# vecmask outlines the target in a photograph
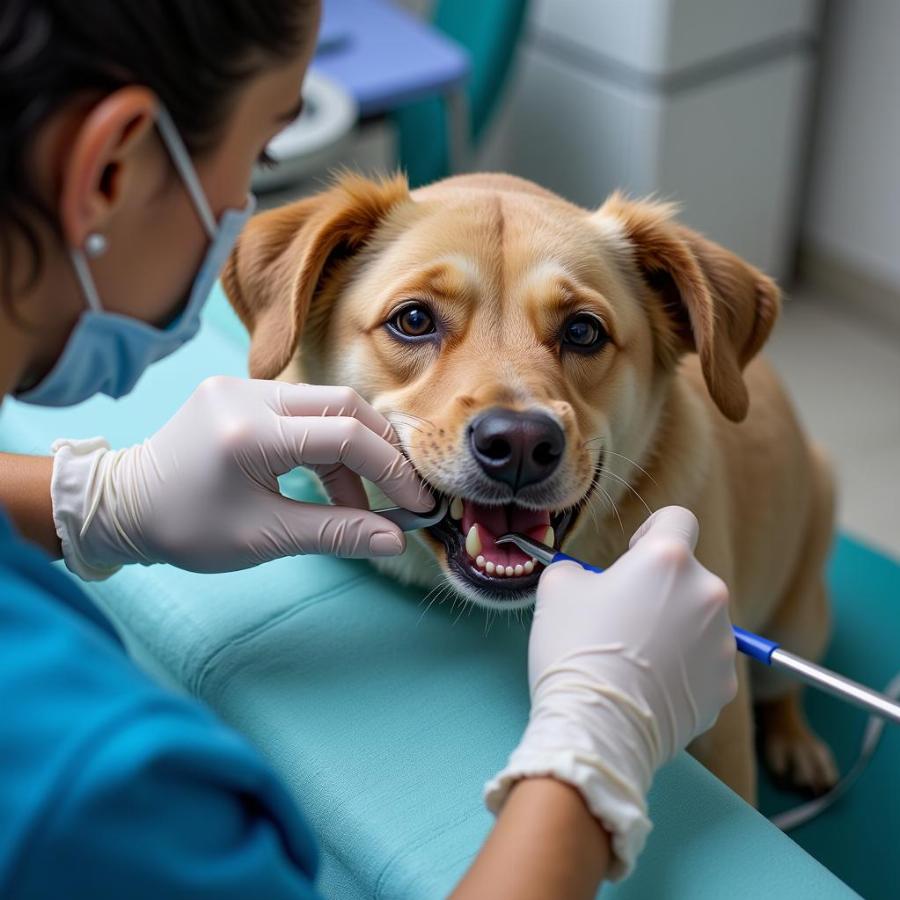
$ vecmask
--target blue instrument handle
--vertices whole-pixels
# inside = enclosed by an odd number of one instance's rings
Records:
[[[772,665],[771,657],[773,652],[779,648],[779,643],[732,625],[736,640],[738,650],[743,653],[767,665]]]
[[[603,572],[602,568],[593,566],[569,555],[560,551],[557,551],[551,560],[551,564],[562,561],[568,561],[575,562],[584,569],[598,574]]]
[[[738,650],[743,653],[767,665],[771,665],[771,659],[772,653],[781,646],[776,642],[733,625]],[[589,564],[558,550],[553,557],[552,563],[563,561],[571,561],[576,563],[586,570],[597,573],[602,573],[603,569]]]

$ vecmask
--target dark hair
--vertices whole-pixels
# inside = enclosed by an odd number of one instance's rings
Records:
[[[28,172],[31,141],[42,124],[69,99],[82,92],[109,93],[128,84],[141,84],[152,90],[169,110],[192,155],[199,155],[214,144],[225,124],[237,93],[246,80],[273,61],[286,60],[295,55],[313,26],[319,0],[33,0],[0,0],[0,267],[3,277],[0,293],[5,301],[12,301],[12,234],[17,232],[24,239],[32,254],[29,283],[40,274],[41,246],[32,223],[37,214],[58,234],[55,212],[42,203]]]

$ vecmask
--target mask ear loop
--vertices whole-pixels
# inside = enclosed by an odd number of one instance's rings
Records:
[[[85,255],[81,248],[71,247],[68,252],[78,281],[88,306],[93,312],[102,312],[103,310]]]
[[[173,165],[183,182],[210,240],[214,239],[218,226],[186,147],[167,109],[160,104],[157,113],[157,127],[161,137],[170,155]]]

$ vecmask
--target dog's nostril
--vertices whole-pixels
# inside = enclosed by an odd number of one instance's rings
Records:
[[[489,441],[487,445],[480,448],[485,456],[493,460],[500,461],[504,460],[511,455],[511,446],[507,440],[500,438],[495,438]]]
[[[559,460],[562,452],[561,448],[556,447],[549,441],[538,443],[534,448],[532,454],[533,460],[540,465],[544,466],[548,466]]]

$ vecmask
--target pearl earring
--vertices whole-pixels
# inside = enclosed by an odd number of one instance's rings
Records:
[[[88,235],[85,241],[84,249],[88,257],[92,258],[96,258],[102,255],[106,250],[108,245],[106,237],[102,233],[95,232]]]

